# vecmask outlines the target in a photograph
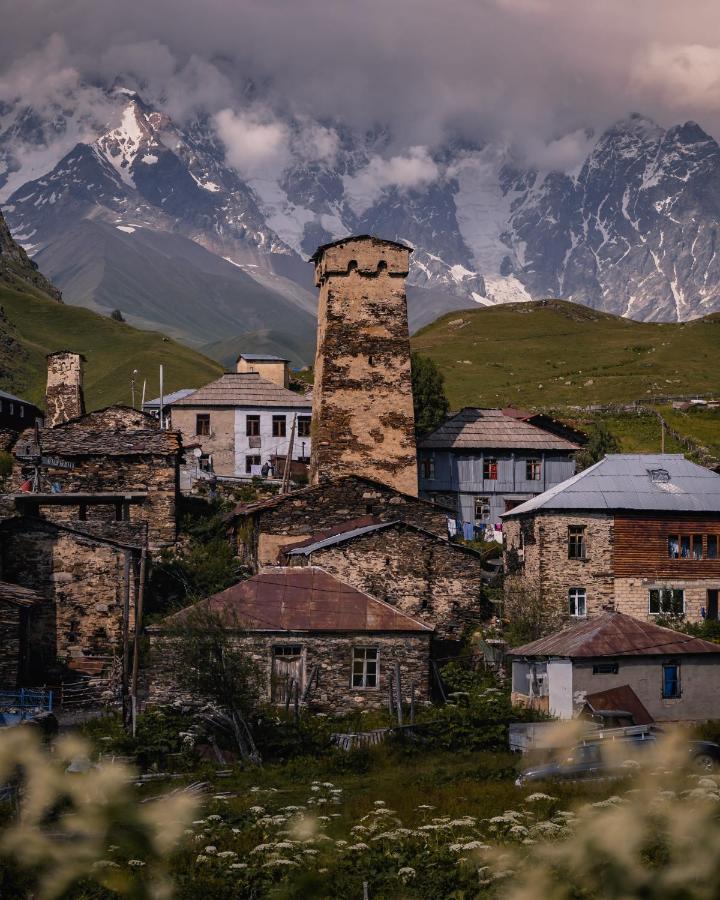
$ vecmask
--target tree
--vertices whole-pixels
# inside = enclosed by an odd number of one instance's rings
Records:
[[[434,360],[416,353],[412,353],[411,360],[412,385],[416,436],[421,437],[435,430],[442,422],[448,413],[449,403],[445,393],[444,384],[444,377]]]
[[[609,430],[604,422],[602,420],[595,422],[586,446],[576,454],[576,468],[578,473],[604,458],[607,454],[619,452],[620,447],[616,438]]]
[[[126,322],[120,310],[119,309],[115,309],[111,312],[110,317],[111,319],[118,322]]]
[[[160,651],[166,653],[175,679],[179,687],[211,703],[211,707],[203,716],[206,723],[230,734],[243,758],[256,763],[261,761],[249,723],[259,704],[263,686],[262,676],[257,666],[241,645],[243,630],[240,623],[227,613],[220,615],[202,602],[188,612],[168,633],[168,642]]]

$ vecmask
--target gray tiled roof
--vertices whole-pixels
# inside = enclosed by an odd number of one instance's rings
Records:
[[[263,378],[257,373],[228,373],[186,397],[173,403],[173,407],[219,406],[230,407],[259,407],[270,406],[295,408],[309,411],[311,407],[311,400]]]
[[[444,423],[434,432],[422,440],[419,445],[423,449],[499,449],[508,448],[572,452],[579,449],[579,445],[520,419],[505,415],[501,409],[482,409],[466,407]]]
[[[503,519],[539,510],[635,510],[684,513],[689,512],[709,513],[720,512],[720,475],[687,460],[680,454],[613,454],[606,457],[591,467],[518,506],[503,515]]]

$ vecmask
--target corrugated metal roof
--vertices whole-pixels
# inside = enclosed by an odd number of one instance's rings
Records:
[[[257,372],[227,373],[215,381],[199,389],[190,395],[173,403],[173,407],[219,406],[230,407],[279,407],[300,409],[309,411],[312,405],[311,400],[261,377]]]
[[[364,535],[396,525],[397,521],[386,523],[376,523],[342,530],[330,536],[304,542],[300,545],[294,545],[284,552],[286,556],[307,556],[314,552],[352,539]]]
[[[652,724],[654,720],[634,691],[629,685],[622,685],[603,691],[587,694],[585,700],[590,707],[592,711],[621,711],[630,712],[636,725]]]
[[[541,451],[558,451],[573,452],[579,449],[579,445],[531,424],[520,417],[508,415],[499,409],[485,409],[466,407],[444,423],[434,432],[419,442],[419,446],[424,449],[529,449]]]
[[[687,460],[680,454],[613,454],[574,476],[516,507],[502,517],[507,518],[539,510],[631,510],[710,513],[720,511],[720,475]]]
[[[247,361],[290,362],[288,359],[272,355],[245,353],[238,354],[238,359],[243,359]]]
[[[22,403],[32,407],[37,408],[35,404],[25,399],[16,396],[6,392],[0,389],[0,399],[6,399],[10,401]]]
[[[165,619],[161,628],[191,622],[194,614],[207,612],[220,617],[228,626],[251,631],[389,632],[432,632],[432,628],[408,616],[391,606],[341,581],[319,567],[279,567],[267,570],[220,593],[214,595]]]
[[[196,392],[197,389],[181,389],[163,396],[163,404],[167,406],[178,400],[188,396]],[[160,397],[159,396],[151,400],[145,401],[143,405],[143,409],[159,409],[160,401]]]
[[[713,643],[617,612],[607,612],[530,643],[511,650],[509,655],[514,657],[551,656],[574,658],[592,658],[596,657],[693,654],[720,654],[720,644]]]

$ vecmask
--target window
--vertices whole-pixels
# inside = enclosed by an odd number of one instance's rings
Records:
[[[196,435],[201,436],[210,436],[210,414],[196,414]]]
[[[690,558],[690,536],[681,536],[680,541],[680,554],[681,558],[685,559]]]
[[[568,558],[571,559],[581,560],[586,558],[586,549],[585,526],[568,526]]]
[[[667,663],[662,666],[662,699],[677,699],[681,697],[680,682],[680,666],[676,663]]]
[[[212,472],[213,470],[212,456],[209,454],[202,454],[198,459],[198,467],[200,471],[207,472]]]
[[[692,558],[698,560],[703,558],[703,540],[702,535],[698,534],[692,535]]]
[[[251,436],[255,437],[260,435],[260,415],[246,415],[246,436],[250,437]]]
[[[488,497],[477,497],[474,500],[475,520],[480,521],[489,520],[491,513],[489,499]]]
[[[245,468],[246,474],[252,474],[252,466],[257,466],[261,465],[261,459],[260,455],[246,455],[245,460]]]
[[[675,559],[679,558],[679,535],[668,535],[668,554],[669,558]]]
[[[421,469],[421,477],[425,479],[435,479],[435,457],[434,453],[423,453],[420,461]]]
[[[707,535],[707,559],[718,559],[718,535]]]
[[[568,593],[569,611],[570,615],[576,617],[586,617],[586,589],[582,588],[571,588]]]
[[[526,462],[526,480],[531,481],[537,481],[541,479],[541,461],[538,459],[528,459]]]
[[[593,665],[593,674],[618,674],[619,670],[619,663],[601,663],[599,664]]]
[[[14,413],[14,402],[11,401],[9,405],[9,411],[12,416]]]
[[[22,419],[24,416],[25,410],[24,405],[20,405],[19,410],[19,414]]]
[[[272,431],[273,437],[286,437],[286,415],[273,415],[272,420]]]
[[[298,416],[298,437],[311,437],[311,416]]]
[[[498,463],[496,458],[485,458],[483,462],[483,480],[497,480],[498,476]]]
[[[684,613],[684,590],[680,589],[664,588],[650,589],[649,594],[649,610],[650,614],[659,614],[663,613],[680,614]]]
[[[352,688],[377,688],[379,680],[378,675],[378,648],[353,648],[352,671]]]

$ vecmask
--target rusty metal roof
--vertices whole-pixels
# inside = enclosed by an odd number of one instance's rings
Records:
[[[570,627],[511,650],[508,655],[516,657],[555,657],[584,658],[629,656],[695,654],[720,654],[720,644],[713,643],[617,612],[606,612],[598,616],[580,622]]]
[[[631,714],[636,725],[652,724],[654,720],[637,695],[629,685],[621,685],[617,687],[586,695],[585,701],[593,712],[600,712],[623,711]]]
[[[161,627],[192,623],[192,616],[209,612],[219,617],[229,626],[244,630],[266,632],[432,632],[432,628],[408,616],[391,606],[341,581],[321,568],[311,567],[279,567],[268,569],[249,579],[166,618]]]
[[[419,442],[419,447],[423,449],[528,449],[542,451],[574,452],[580,449],[579,445],[537,426],[516,415],[511,415],[500,409],[485,409],[466,407],[445,422],[435,431]]]
[[[171,404],[172,408],[215,407],[271,407],[294,408],[310,411],[312,403],[309,398],[289,390],[262,377],[256,372],[226,373],[218,379]]]
[[[36,591],[19,585],[0,581],[0,603],[7,603],[18,607],[25,608],[31,607],[40,604],[44,599],[43,595]]]

